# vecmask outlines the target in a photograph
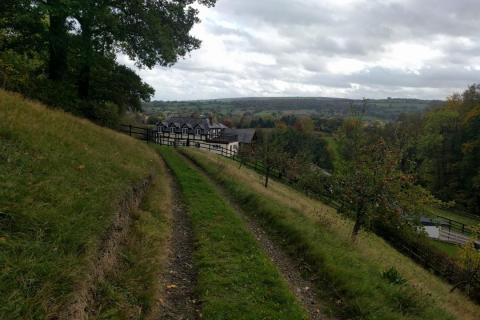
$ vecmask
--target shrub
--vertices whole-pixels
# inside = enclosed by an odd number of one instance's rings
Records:
[[[392,267],[387,270],[383,272],[382,273],[382,278],[386,279],[389,283],[397,285],[402,285],[406,283],[407,281],[406,279],[402,277],[402,276],[395,267]]]

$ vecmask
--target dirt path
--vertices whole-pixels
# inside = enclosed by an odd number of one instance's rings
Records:
[[[314,281],[303,277],[301,272],[302,266],[290,258],[277,243],[274,242],[260,225],[258,222],[251,218],[235,203],[231,201],[226,191],[222,188],[203,170],[188,158],[182,154],[182,155],[190,164],[201,172],[215,187],[218,192],[235,210],[235,211],[245,223],[248,229],[254,236],[260,246],[275,265],[288,285],[290,289],[307,312],[310,319],[314,320],[325,319],[334,319],[321,311],[325,309],[321,304],[320,300],[316,292]]]
[[[194,292],[196,281],[196,273],[192,263],[193,247],[193,239],[191,223],[188,215],[180,198],[181,194],[178,186],[171,172],[169,171],[170,176],[172,177],[171,181],[173,198],[172,219],[172,234],[169,243],[168,261],[165,274],[161,281],[165,291],[160,301],[160,312],[157,319],[168,320],[184,320],[199,319],[200,306]]]

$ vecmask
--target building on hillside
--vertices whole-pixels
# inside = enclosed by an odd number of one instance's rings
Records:
[[[241,143],[252,143],[255,136],[254,130],[248,134],[240,129],[231,129],[220,123],[216,123],[205,117],[185,117],[173,116],[157,124],[157,143],[164,145],[187,146],[207,149],[216,153],[231,156],[238,154]]]
[[[238,141],[241,146],[243,144],[248,145],[253,145],[256,140],[256,130],[254,129],[238,129],[226,128],[225,130],[225,134],[229,135],[233,135],[237,136]]]

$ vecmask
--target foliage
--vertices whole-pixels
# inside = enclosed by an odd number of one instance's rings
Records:
[[[387,270],[382,272],[382,277],[388,281],[389,283],[397,285],[402,285],[407,283],[407,280],[404,278],[402,276],[395,267],[391,267]]]
[[[445,201],[454,201],[462,207],[476,214],[480,214],[480,173],[478,165],[480,161],[480,85],[472,85],[461,95],[455,94],[440,108],[431,110],[422,118],[417,119],[414,124],[410,124],[406,121],[399,122],[392,130],[409,131],[414,133],[403,137],[404,144],[409,146],[403,150],[402,159],[413,164],[413,172],[420,182],[440,198]]]
[[[478,290],[478,283],[480,283],[480,255],[479,248],[477,248],[478,244],[477,244],[480,239],[480,225],[474,228],[474,235],[471,240],[466,242],[463,247],[460,254],[460,260],[463,267],[463,271],[462,278],[456,283],[452,289],[453,292],[458,287],[464,288],[467,293],[469,293],[473,290]]]
[[[374,127],[370,133],[364,128],[362,122],[357,119],[345,120],[345,122],[339,134],[341,153],[343,161],[341,166],[335,173],[335,181],[338,197],[342,205],[342,209],[354,214],[356,222],[352,231],[352,239],[355,240],[361,228],[368,226],[373,220],[386,221],[393,223],[402,224],[413,220],[421,213],[421,209],[430,204],[436,203],[431,195],[421,187],[415,184],[415,180],[413,176],[401,170],[400,165],[400,152],[394,143],[387,144],[382,136],[377,134]]]
[[[171,1],[159,0],[144,2],[135,1],[57,0],[42,1],[36,0],[4,0],[0,6],[0,58],[0,85],[6,89],[18,91],[26,95],[63,108],[68,111],[110,124],[126,110],[140,110],[142,102],[148,101],[153,94],[153,89],[142,81],[132,70],[116,62],[116,55],[122,53],[135,61],[137,66],[151,68],[156,65],[170,66],[200,46],[200,41],[190,34],[192,27],[199,22],[197,9],[191,5],[197,3],[208,6],[214,6],[216,0],[203,0]],[[112,119],[104,121],[103,115],[112,114]],[[115,104],[119,110],[114,113],[111,103]],[[97,109],[108,108],[105,112]],[[94,117],[100,113],[102,117]]]

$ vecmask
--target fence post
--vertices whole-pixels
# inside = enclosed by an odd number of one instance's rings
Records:
[[[132,126],[130,123],[129,128],[129,135],[132,136]]]

